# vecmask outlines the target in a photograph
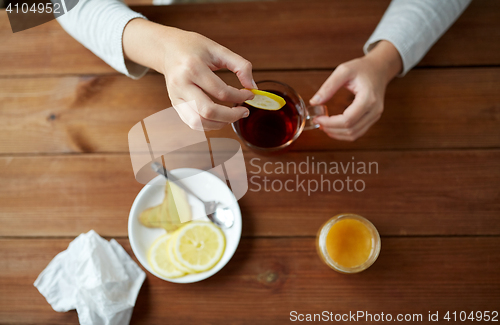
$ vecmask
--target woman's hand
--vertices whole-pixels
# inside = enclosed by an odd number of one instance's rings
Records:
[[[338,66],[309,102],[313,105],[324,104],[343,86],[355,95],[355,99],[345,110],[342,114],[330,116],[323,116],[315,118],[314,122],[320,124],[321,129],[330,137],[338,140],[353,141],[362,136],[380,117],[384,108],[384,97],[387,84],[402,70],[402,62],[398,51],[389,41],[380,41],[366,56],[346,62]]]
[[[248,116],[250,110],[241,106],[231,107],[215,104],[209,95],[223,102],[241,103],[254,97],[253,93],[244,89],[239,90],[224,83],[213,71],[226,68],[235,73],[244,88],[258,88],[253,80],[251,63],[233,52],[211,40],[199,34],[161,25],[142,19],[134,19],[126,26],[123,37],[123,47],[126,58],[140,64],[156,70],[165,76],[168,93],[172,103],[183,121],[193,129],[200,130],[210,130],[219,129],[241,118]],[[186,105],[181,109],[176,108],[180,103],[195,101],[196,105]]]

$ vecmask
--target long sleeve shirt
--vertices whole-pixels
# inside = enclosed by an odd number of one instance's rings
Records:
[[[472,0],[392,0],[389,6],[375,30],[363,47],[365,54],[369,52],[379,41],[384,40],[391,42],[397,49],[402,59],[403,69],[400,76],[403,76],[420,61],[432,46],[445,32],[461,14]]]
[[[80,0],[75,7],[65,14],[57,18],[61,26],[74,38],[117,71],[135,79],[142,77],[148,70],[147,68],[128,60],[125,60],[122,43],[123,33],[126,26],[130,20],[137,18],[145,18],[142,14],[135,12],[129,8],[121,0]]]

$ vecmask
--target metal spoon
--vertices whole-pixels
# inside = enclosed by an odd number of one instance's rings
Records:
[[[231,228],[234,223],[234,215],[229,207],[221,207],[222,203],[215,201],[209,201],[207,202],[201,199],[195,194],[186,186],[169,172],[167,177],[167,170],[158,162],[153,162],[150,167],[158,174],[164,176],[168,180],[172,181],[181,188],[204,204],[206,214],[210,221],[222,228]]]

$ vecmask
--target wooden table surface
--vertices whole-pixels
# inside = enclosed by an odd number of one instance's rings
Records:
[[[429,311],[443,316],[447,312],[500,310],[500,4],[498,0],[476,0],[436,44],[413,72],[389,84],[383,118],[356,142],[336,142],[320,131],[305,132],[289,152],[272,158],[261,157],[243,148],[248,170],[255,171],[249,163],[252,158],[261,158],[261,162],[301,162],[306,160],[347,162],[352,161],[378,162],[379,174],[362,175],[367,187],[363,192],[318,192],[308,196],[302,192],[248,192],[240,201],[243,217],[243,237],[233,258],[220,273],[200,283],[182,285],[165,282],[149,274],[140,291],[131,324],[277,324],[290,322],[290,312],[307,313],[363,311],[388,314],[422,314],[425,323]],[[5,11],[0,11],[0,324],[76,324],[77,313],[56,313],[32,284],[44,267],[79,234],[93,229],[106,238],[116,238],[134,259],[127,236],[128,212],[142,185],[135,181],[128,152],[127,132],[139,120],[170,106],[162,76],[152,72],[137,82],[119,74],[66,34],[55,21],[13,35]],[[202,33],[252,61],[256,80],[272,78],[289,84],[308,100],[337,65],[362,54],[362,48],[390,1],[357,0],[353,1],[302,0],[298,1],[134,7],[154,21]],[[321,263],[315,249],[315,234],[324,221],[341,212],[359,213],[375,223],[383,239],[380,257],[370,269],[357,275],[340,275]],[[328,103],[331,114],[342,111],[353,98],[343,90]],[[206,133],[210,137],[236,137],[228,126],[220,131]],[[218,75],[235,86],[236,79],[226,71]],[[269,180],[285,179],[290,176],[271,174]],[[318,174],[306,176],[318,180]]]

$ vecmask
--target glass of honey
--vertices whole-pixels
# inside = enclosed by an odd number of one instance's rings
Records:
[[[318,253],[322,260],[331,268],[341,273],[357,273],[366,269],[372,265],[378,257],[381,247],[381,242],[379,234],[374,225],[368,220],[361,216],[354,214],[339,214],[328,220],[320,229],[317,236],[317,247]]]

